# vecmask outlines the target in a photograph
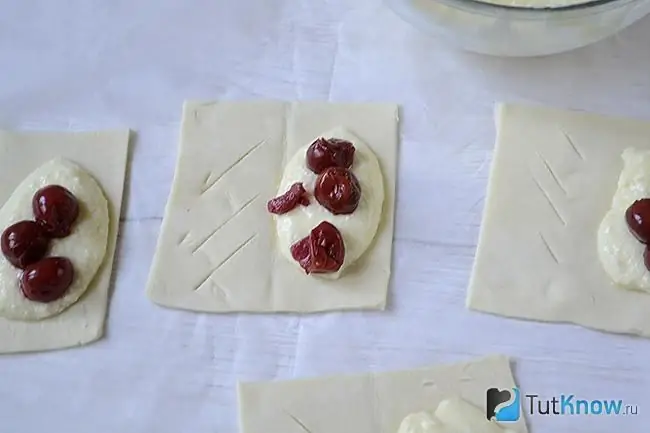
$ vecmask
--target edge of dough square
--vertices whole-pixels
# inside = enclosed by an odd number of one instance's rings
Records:
[[[109,302],[109,289],[118,233],[128,152],[130,130],[76,132],[26,132],[0,131],[0,164],[4,179],[0,186],[0,200],[3,204],[22,180],[42,164],[57,157],[63,157],[78,164],[89,172],[98,182],[108,200],[110,218],[107,250],[103,262],[86,291],[78,301],[60,314],[43,320],[29,322],[0,318],[0,353],[44,351],[79,346],[93,342],[103,336],[106,316]]]
[[[612,117],[584,112],[501,103],[496,109],[497,138],[477,252],[467,295],[467,308],[504,316],[550,322],[567,322],[603,331],[650,336],[650,295],[616,287],[604,270],[598,258],[597,233],[601,221],[610,207],[623,164],[621,156],[625,148],[650,149],[650,122],[646,121]]]
[[[259,102],[203,102],[189,101],[184,104],[179,151],[175,174],[147,287],[147,294],[151,301],[165,307],[207,312],[312,312],[354,309],[381,309],[385,307],[391,268],[398,138],[398,106],[391,104],[263,101]],[[385,197],[381,224],[372,245],[348,273],[336,281],[308,276],[279,254],[272,215],[266,211],[266,202],[277,195],[277,189],[286,161],[300,148],[337,126],[345,127],[368,143],[379,159],[384,180]]]
[[[486,403],[486,392],[488,388],[510,389],[516,386],[511,370],[509,357],[500,355],[494,355],[463,362],[408,370],[350,375],[338,375],[314,378],[264,382],[238,383],[240,429],[242,433],[261,433],[272,431],[292,433],[319,432],[396,433],[403,418],[411,413],[422,411],[433,411],[443,399],[458,397],[485,411]],[[527,431],[523,409],[519,421],[500,425],[514,432],[523,433]]]

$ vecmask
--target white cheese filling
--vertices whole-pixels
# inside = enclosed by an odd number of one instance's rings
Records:
[[[600,224],[597,237],[599,258],[605,271],[616,284],[624,289],[650,291],[650,274],[644,263],[644,255],[645,245],[638,241],[629,230],[625,217],[626,209],[637,200],[643,198],[650,198],[650,151],[629,148],[622,153],[623,167],[618,182],[618,187],[613,197],[611,207]]]
[[[502,428],[499,424],[487,420],[483,411],[464,400],[460,398],[452,398],[441,401],[434,413],[423,411],[410,414],[404,418],[400,425],[397,433],[512,433],[510,430]]]
[[[0,230],[4,230],[12,224],[22,220],[33,220],[32,199],[35,192],[46,185],[59,185],[65,187],[75,195],[79,204],[79,215],[72,227],[72,233],[64,238],[50,240],[50,249],[45,257],[62,256],[67,258],[72,262],[74,269],[74,280],[64,296],[50,303],[42,303],[29,300],[23,294],[19,285],[19,279],[22,271],[14,266],[0,253],[0,316],[16,320],[39,320],[59,314],[77,301],[87,289],[103,261],[107,247],[109,224],[108,203],[98,183],[84,170],[72,162],[58,158],[46,163],[38,168],[23,180],[0,210]]]
[[[299,149],[286,165],[278,190],[278,195],[283,195],[295,182],[301,182],[309,195],[310,203],[308,207],[300,205],[291,211],[282,215],[275,215],[276,226],[280,250],[287,259],[299,267],[298,262],[293,259],[290,250],[291,245],[309,235],[312,229],[323,221],[327,221],[334,225],[340,232],[344,241],[345,253],[344,263],[337,273],[313,274],[325,278],[338,278],[344,270],[354,263],[369,247],[377,231],[381,218],[384,199],[384,184],[379,162],[369,146],[361,139],[343,128],[339,127],[321,136],[323,137],[343,139],[352,142],[355,148],[354,160],[351,170],[358,180],[361,188],[361,197],[357,209],[350,215],[335,215],[319,204],[313,195],[317,175],[310,171],[306,164],[306,152],[311,143]]]

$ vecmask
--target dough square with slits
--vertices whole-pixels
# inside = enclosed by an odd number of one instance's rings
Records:
[[[467,295],[467,306],[472,309],[510,317],[552,322],[567,322],[602,331],[650,336],[650,294],[617,288],[603,269],[598,257],[597,234],[601,221],[610,207],[623,165],[621,155],[626,148],[650,149],[650,121],[610,117],[582,112],[505,104],[498,106],[496,112],[497,140],[474,267]]]
[[[510,389],[516,386],[511,372],[509,358],[499,355],[495,355],[464,362],[410,370],[268,382],[240,383],[238,388],[240,428],[242,433],[261,433],[272,432],[297,433],[314,432],[396,433],[402,420],[411,413],[423,411],[434,411],[440,402],[445,399],[459,397],[484,411],[486,407],[486,393],[489,388]],[[527,431],[524,413],[517,422],[503,423],[502,427],[518,433],[523,433]]]
[[[168,201],[147,288],[148,297],[154,302],[166,307],[208,312],[310,312],[351,309],[381,309],[385,308],[391,265],[398,126],[398,106],[390,104],[337,104],[314,102],[187,102],[184,106],[179,156],[172,188]],[[273,216],[267,212],[266,202],[275,196],[286,162],[301,147],[336,127],[346,128],[366,142],[378,157],[383,175],[385,194],[382,219],[373,243],[360,260],[337,281],[309,276],[282,256],[278,248]]]
[[[70,160],[89,172],[101,187],[108,201],[110,219],[107,251],[103,263],[81,299],[61,313],[48,319],[31,322],[4,319],[0,317],[0,353],[43,351],[83,345],[99,339],[103,334],[108,304],[109,288],[118,230],[127,158],[129,130],[117,131],[81,132],[16,132],[0,131],[0,171],[2,178],[0,185],[0,203],[4,203],[12,194],[17,186],[31,173],[43,164],[58,157]]]

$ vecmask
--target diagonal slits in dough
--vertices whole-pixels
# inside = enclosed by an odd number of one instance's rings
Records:
[[[188,232],[184,233],[181,237],[178,242],[178,246],[180,246],[184,244],[187,240],[190,234],[189,230]]]
[[[567,197],[567,190],[560,178],[546,158],[538,151],[534,152],[546,170],[549,176],[554,182],[563,194]],[[567,222],[560,212],[557,205],[555,203],[551,198],[550,194],[542,187],[540,182],[533,176],[535,183],[546,199],[548,203],[564,226],[567,226]],[[540,230],[538,234],[546,250],[555,264],[559,264],[560,262],[557,255],[552,247]]]
[[[285,410],[285,412],[289,418],[291,418],[293,422],[294,422],[306,433],[315,433],[307,427],[302,421],[292,414]]]
[[[562,131],[562,133],[566,139],[566,140],[576,155],[582,160],[586,159],[585,158],[566,131]]]
[[[229,217],[225,221],[219,225],[202,241],[198,245],[192,249],[192,254],[194,254],[202,247],[211,239],[215,236],[217,232],[242,212],[258,198],[260,195],[259,193],[250,199]]]
[[[536,154],[541,161],[552,178],[565,195],[566,195],[567,191],[566,189],[553,169],[548,162],[541,154],[541,153],[536,151]]]
[[[558,258],[556,254],[551,247],[549,243],[540,231],[539,236],[543,243],[546,248],[546,249],[554,261],[555,263],[559,264],[559,262]]]
[[[212,179],[214,175],[213,173],[209,173],[205,179],[203,188],[200,195],[202,195],[212,188],[228,173],[244,160],[252,153],[263,145],[267,140],[261,140],[249,149],[230,165],[220,174],[216,175],[217,176],[213,181]]]
[[[210,272],[194,289],[194,291],[197,291],[217,273],[219,269],[235,256],[236,254],[242,250],[255,239],[259,235],[256,233],[251,236],[239,246],[235,249],[210,271]]]
[[[548,193],[544,189],[539,182],[533,175],[532,177],[534,182],[537,187],[541,193],[545,198],[551,208],[563,225],[566,227],[567,223],[565,219],[560,213],[557,207],[551,199]]]

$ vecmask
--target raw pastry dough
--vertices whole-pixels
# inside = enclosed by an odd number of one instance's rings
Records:
[[[166,307],[213,312],[249,311],[254,312],[308,312],[362,308],[383,309],[385,305],[391,260],[397,141],[397,106],[385,104],[340,104],[318,103],[246,102],[210,103],[188,102],[184,107],[180,149],[173,186],[168,202],[146,291],[152,301]],[[379,159],[384,177],[385,199],[381,224],[372,246],[343,277],[335,281],[313,278],[285,259],[279,251],[272,215],[266,211],[266,201],[275,196],[286,162],[298,149],[319,135],[337,126],[343,126],[369,144]]]
[[[319,204],[313,195],[317,175],[308,169],[305,162],[307,150],[311,142],[302,147],[290,160],[285,168],[277,195],[283,194],[296,182],[302,182],[305,189],[311,196],[310,206],[299,206],[285,214],[275,216],[279,251],[292,264],[303,272],[298,262],[293,259],[290,250],[292,245],[310,234],[311,230],[323,221],[331,222],[341,233],[345,247],[345,258],[341,268],[337,273],[312,274],[312,277],[330,278],[335,279],[345,274],[345,269],[354,264],[371,245],[380,223],[384,198],[384,184],[380,166],[372,150],[362,140],[343,128],[336,128],[321,135],[326,138],[337,138],[347,140],[353,143],[355,147],[354,163],[350,170],[356,175],[361,187],[361,196],[357,209],[350,215],[335,215]]]
[[[506,316],[553,322],[568,322],[605,331],[650,336],[650,296],[644,293],[620,290],[604,271],[598,257],[597,232],[601,221],[611,206],[612,199],[622,167],[621,153],[628,147],[650,150],[650,122],[601,116],[593,114],[503,104],[497,108],[497,140],[478,248],[467,297],[468,308]]]
[[[281,432],[286,433],[325,432],[382,433],[396,433],[403,419],[411,413],[422,411],[434,411],[443,399],[459,397],[484,410],[487,389],[493,387],[502,389],[515,387],[508,358],[502,356],[492,356],[469,362],[414,370],[349,376],[338,376],[301,380],[262,383],[244,383],[239,385],[239,402],[241,433]],[[515,432],[523,433],[527,431],[523,415],[518,422],[507,424],[507,428]]]
[[[15,320],[38,320],[58,314],[71,306],[84,294],[103,261],[107,248],[109,220],[107,201],[100,187],[90,174],[72,162],[61,158],[56,158],[42,165],[23,180],[0,210],[0,231],[19,221],[33,219],[32,200],[34,193],[44,186],[59,185],[64,187],[74,194],[78,201],[80,211],[69,237],[51,240],[47,256],[62,256],[72,261],[74,272],[74,279],[64,296],[52,302],[46,303],[32,301],[25,297],[20,288],[19,279],[22,271],[14,266],[0,253],[0,316]]]
[[[20,183],[39,166],[58,157],[66,158],[78,164],[93,176],[101,186],[108,200],[110,219],[107,250],[104,261],[86,293],[78,302],[60,314],[50,318],[35,322],[16,321],[0,318],[0,353],[39,351],[57,349],[81,345],[97,340],[102,335],[108,302],[108,290],[116,242],[126,165],[129,131],[119,131],[62,133],[22,132],[0,132],[0,171],[3,175],[3,180],[0,184],[0,203],[5,203]]]

